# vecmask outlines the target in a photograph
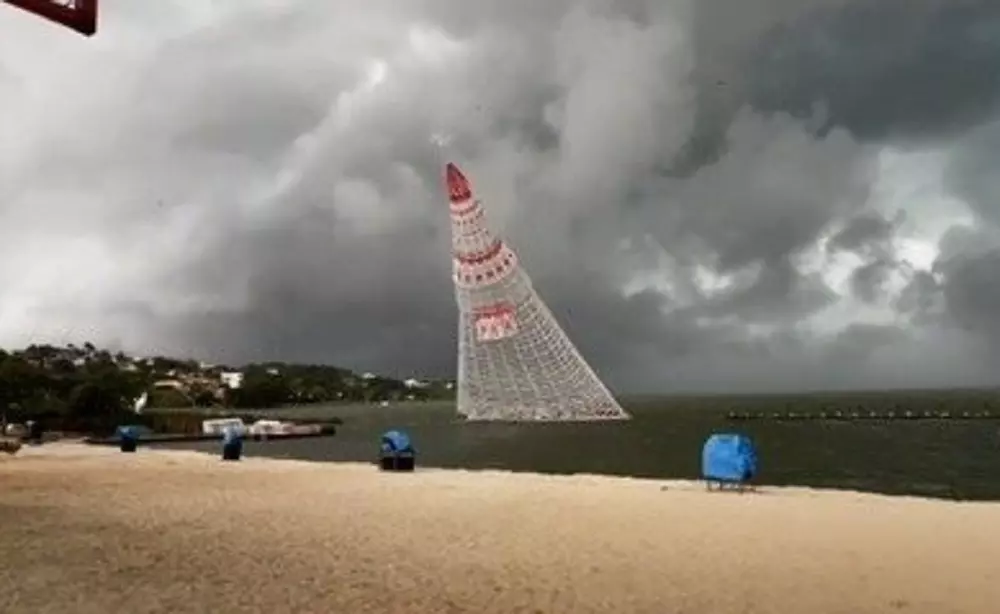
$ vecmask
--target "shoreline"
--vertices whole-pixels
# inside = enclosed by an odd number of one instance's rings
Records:
[[[894,494],[844,488],[759,484],[745,493],[708,493],[703,480],[659,478],[595,473],[556,473],[484,468],[461,468],[422,466],[418,464],[414,474],[427,475],[439,474],[461,476],[473,479],[511,479],[516,478],[568,486],[616,484],[650,488],[662,492],[704,492],[713,496],[759,496],[782,495],[813,497],[827,495],[848,495],[861,499],[922,502],[938,504],[971,505],[994,507],[1000,512],[1000,500],[968,500],[907,494]],[[153,445],[142,446],[134,453],[125,454],[108,446],[91,444],[79,439],[46,443],[41,446],[24,446],[16,456],[0,456],[0,460],[33,459],[87,460],[98,458],[163,458],[170,464],[170,460],[197,459],[200,464],[211,466],[217,463],[230,466],[247,465],[272,465],[279,467],[320,470],[324,467],[342,471],[362,471],[380,475],[376,462],[320,460],[278,457],[264,455],[244,456],[238,461],[221,461],[221,452],[179,449]]]
[[[876,486],[865,488],[852,486],[845,480],[842,485],[832,484],[814,485],[798,482],[756,482],[757,489],[802,489],[814,491],[847,492],[892,497],[907,497],[937,501],[964,502],[1000,503],[1000,494],[992,496],[960,496],[953,494],[952,487],[946,484],[933,484],[934,488],[925,483],[920,484],[924,488],[916,488],[887,484],[880,488]],[[526,468],[522,467],[506,468],[494,465],[470,466],[461,466],[456,463],[445,463],[437,464],[423,461],[418,453],[418,469],[422,471],[428,470],[511,473],[516,474],[561,477],[590,476],[632,480],[645,480],[653,482],[703,483],[699,478],[634,474],[612,470],[605,472]],[[351,463],[367,466],[371,461],[352,459],[310,458],[306,455],[273,453],[267,449],[273,442],[246,442],[255,446],[249,456],[245,446],[243,458],[258,458],[278,460],[295,460],[308,463],[331,464]],[[195,451],[212,456],[221,454],[221,447],[218,452],[194,446],[154,445],[154,449],[178,451]],[[836,480],[825,480],[832,483]]]

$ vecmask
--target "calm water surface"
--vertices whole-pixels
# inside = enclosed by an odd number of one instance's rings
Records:
[[[640,405],[630,407],[635,419],[618,423],[535,424],[465,423],[456,419],[453,405],[429,405],[320,408],[281,410],[282,415],[298,418],[327,418],[335,414],[346,421],[335,437],[273,442],[246,442],[245,455],[323,461],[373,461],[381,432],[395,427],[409,432],[418,450],[419,465],[444,468],[497,469],[551,473],[589,473],[646,477],[696,479],[699,475],[701,445],[711,432],[737,430],[752,435],[759,449],[762,484],[798,485],[953,498],[1000,500],[1000,439],[995,421],[917,421],[874,423],[806,422],[784,423],[766,421],[730,424],[722,411],[700,405]],[[217,451],[219,443],[202,442],[171,447]]]

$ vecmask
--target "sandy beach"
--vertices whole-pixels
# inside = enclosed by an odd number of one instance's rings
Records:
[[[993,614],[1000,604],[1000,505],[935,501],[852,493],[769,488],[753,494],[707,493],[700,484],[580,476],[566,477],[421,469],[413,475],[382,474],[371,465],[310,463],[249,458],[237,463],[223,463],[214,456],[188,452],[141,450],[135,455],[59,442],[0,459],[0,570],[0,613],[225,613],[229,612],[374,613],[691,613],[860,614],[880,612]]]

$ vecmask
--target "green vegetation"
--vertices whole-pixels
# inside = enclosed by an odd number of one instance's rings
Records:
[[[134,358],[121,352],[113,353],[86,343],[81,346],[32,345],[22,350],[0,352],[0,410],[8,421],[43,420],[53,429],[95,432],[106,431],[125,421],[147,423],[151,420],[138,419],[133,410],[136,400],[146,393],[148,408],[243,410],[251,408],[281,408],[323,403],[376,403],[401,400],[422,401],[453,398],[453,383],[443,381],[401,381],[324,365],[303,365],[275,362],[234,368],[166,357]],[[160,422],[192,422],[177,411],[169,421],[163,412],[157,412]],[[224,374],[238,374],[239,386],[227,385]]]
[[[322,365],[303,365],[270,362],[261,364],[251,364],[239,369],[244,375],[244,382],[241,388],[229,391],[228,405],[241,408],[271,408],[289,405],[344,403],[377,403],[385,401],[423,401],[449,399],[454,399],[454,391],[452,382],[429,380],[410,387],[404,381],[368,374],[360,375],[345,369]]]
[[[9,421],[20,421],[31,419],[58,420],[62,428],[79,429],[99,428],[120,419],[126,407],[126,399],[137,398],[145,386],[142,374],[124,371],[117,367],[117,357],[106,351],[100,351],[90,344],[79,347],[60,348],[34,345],[20,351],[8,352],[0,350],[0,407]]]

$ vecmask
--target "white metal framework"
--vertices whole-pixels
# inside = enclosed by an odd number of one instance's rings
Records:
[[[624,411],[577,350],[536,292],[513,251],[489,230],[481,204],[473,195],[469,182],[454,164],[448,163],[445,172],[451,205],[453,277],[459,310],[458,379],[457,401],[458,412],[470,420],[533,421],[574,421],[628,419],[629,415]]]

